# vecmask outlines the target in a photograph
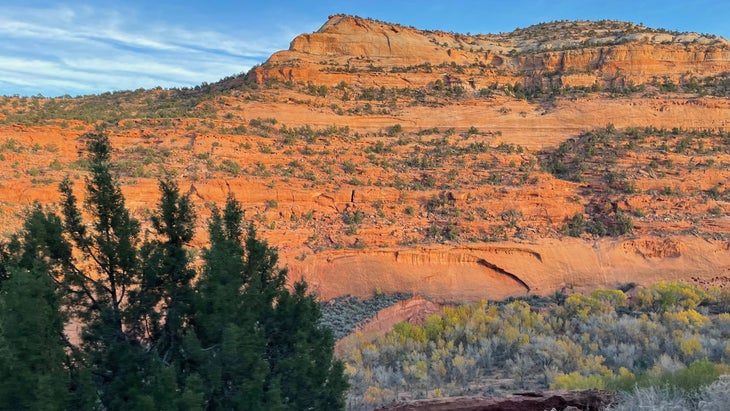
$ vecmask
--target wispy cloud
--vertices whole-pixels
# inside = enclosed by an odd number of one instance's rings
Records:
[[[290,33],[281,33],[279,38],[259,39],[203,29],[192,29],[163,22],[151,22],[133,13],[84,6],[74,7],[66,5],[52,8],[27,8],[0,6],[0,94],[15,94],[74,95],[124,89],[191,86],[205,82],[213,82],[223,77],[245,71],[253,65],[265,59],[290,39],[280,37]]]

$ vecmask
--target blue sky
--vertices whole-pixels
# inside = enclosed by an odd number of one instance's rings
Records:
[[[456,0],[427,1],[393,0],[223,1],[161,0],[149,1],[131,0],[112,2],[99,0],[82,2],[44,1],[27,0],[23,2],[0,1],[0,95],[43,95],[47,96],[91,94],[107,91],[142,88],[191,86],[247,71],[252,65],[263,62],[272,52],[288,48],[289,43],[297,34],[316,31],[331,14],[346,13],[422,28],[467,33],[499,33],[546,21],[601,19],[623,20],[658,28],[716,34],[730,38],[730,0],[673,1],[659,0],[642,1],[512,0],[488,1]]]

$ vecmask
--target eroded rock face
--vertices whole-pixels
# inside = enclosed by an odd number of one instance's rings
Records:
[[[327,299],[342,295],[352,295],[365,298],[375,292],[411,292],[441,302],[488,299],[499,300],[512,296],[540,295],[547,296],[568,287],[577,290],[587,290],[599,287],[614,287],[630,282],[646,285],[660,281],[689,280],[687,273],[698,279],[716,279],[719,274],[730,275],[730,253],[725,242],[711,242],[692,236],[679,236],[668,239],[649,237],[626,239],[607,239],[591,242],[570,238],[541,240],[531,244],[499,243],[464,246],[438,246],[372,251],[333,251],[319,254],[302,262],[289,261],[293,275],[302,276],[322,298]]]
[[[357,331],[366,334],[379,334],[390,330],[396,323],[405,322],[416,324],[421,324],[430,315],[440,312],[440,306],[420,296],[415,296],[410,298],[396,303],[391,306],[379,311],[375,316],[358,327]]]
[[[570,22],[536,26],[499,35],[465,35],[423,30],[348,16],[333,16],[318,32],[295,37],[290,46],[247,75],[217,83],[213,89],[226,91],[201,98],[185,116],[157,118],[168,110],[141,118],[125,107],[148,104],[173,93],[162,90],[101,96],[96,100],[4,99],[0,112],[0,230],[4,237],[19,228],[23,209],[34,202],[57,208],[59,181],[70,174],[81,202],[85,175],[83,134],[96,128],[96,119],[85,121],[28,116],[16,122],[7,120],[51,106],[68,118],[75,108],[107,103],[121,119],[109,126],[116,170],[131,213],[144,222],[159,198],[156,176],[171,172],[196,206],[200,222],[193,247],[207,245],[206,222],[212,205],[221,205],[232,191],[264,237],[279,249],[282,264],[290,267],[292,281],[304,277],[323,300],[347,294],[365,298],[376,292],[408,292],[440,302],[492,299],[531,294],[548,295],[565,287],[576,289],[683,279],[705,285],[726,285],[730,276],[730,166],[727,133],[730,128],[730,100],[722,93],[722,72],[730,70],[729,42],[709,35],[671,33],[619,22]],[[547,152],[597,127],[608,129],[634,128],[634,134],[649,133],[611,146],[612,164],[599,155],[585,165],[581,182],[556,177],[540,165]],[[579,233],[575,239],[564,233],[565,223],[577,214],[610,213],[620,209],[633,218],[633,232],[614,239]],[[517,85],[567,91],[548,99],[519,97]],[[716,77],[721,80],[711,92],[672,91],[672,85],[702,84]],[[617,189],[606,181],[617,178],[632,182],[633,190]],[[712,137],[691,136],[695,130],[712,131]],[[632,91],[631,85],[646,87],[643,91]]]
[[[562,410],[596,411],[604,409],[615,400],[614,396],[608,392],[593,390],[585,391],[550,391],[517,393],[508,397],[463,397],[421,400],[379,408],[378,411],[415,411],[419,410],[440,411],[527,411]]]
[[[669,33],[621,22],[581,22],[544,24],[499,35],[467,35],[429,31],[350,16],[337,15],[330,18],[317,32],[298,36],[292,41],[289,50],[276,53],[263,65],[250,73],[250,78],[262,82],[275,78],[286,81],[312,81],[322,84],[334,85],[341,81],[378,84],[422,85],[441,78],[445,72],[429,68],[443,64],[470,65],[479,68],[478,74],[468,71],[448,71],[448,80],[476,89],[489,86],[496,80],[520,80],[527,84],[537,81],[545,86],[562,85],[607,86],[644,83],[657,77],[676,82],[688,75],[702,77],[730,70],[730,43],[723,38],[693,33]],[[388,71],[398,74],[406,71],[407,75],[386,75]],[[546,73],[552,73],[548,78],[536,79]],[[422,65],[420,70],[412,67]]]

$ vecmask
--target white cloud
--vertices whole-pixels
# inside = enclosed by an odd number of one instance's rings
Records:
[[[0,94],[34,94],[41,93],[45,95],[84,94],[123,89],[190,86],[205,82],[213,82],[223,77],[239,73],[262,61],[281,46],[270,39],[258,39],[204,29],[195,30],[160,22],[140,24],[143,19],[133,13],[82,6],[77,7],[63,6],[41,9],[0,6]],[[288,44],[290,38],[279,38],[279,44]]]

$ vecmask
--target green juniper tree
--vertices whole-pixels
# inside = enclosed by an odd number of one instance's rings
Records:
[[[86,365],[90,367],[104,406],[110,409],[120,409],[143,406],[149,381],[145,377],[150,367],[150,357],[134,331],[139,329],[134,306],[130,304],[129,293],[141,284],[140,262],[138,254],[140,223],[130,215],[118,183],[112,174],[110,165],[111,147],[106,134],[101,132],[87,134],[87,148],[89,153],[90,175],[86,180],[86,197],[83,207],[92,220],[90,224],[84,223],[70,179],[65,177],[60,186],[65,236],[78,253],[66,255],[61,261],[63,268],[61,283],[67,298],[69,311],[84,324],[81,347]]]
[[[0,410],[60,410],[65,409],[69,395],[70,376],[66,366],[66,354],[64,350],[63,329],[63,320],[58,308],[58,301],[54,291],[54,285],[46,273],[38,269],[27,270],[15,267],[10,269],[11,277],[5,282],[0,299],[0,382]]]
[[[306,285],[302,282],[297,283],[292,294],[286,287],[287,270],[278,268],[278,252],[258,238],[252,225],[244,228],[242,211],[237,201],[229,194],[223,214],[215,209],[209,227],[211,244],[204,254],[205,267],[197,288],[198,296],[195,323],[200,345],[200,368],[209,388],[207,395],[209,409],[280,410],[316,409],[331,410],[344,408],[344,393],[347,387],[341,362],[333,360],[334,339],[330,330],[321,328],[318,323],[321,313],[314,297],[306,293]]]
[[[66,342],[63,332],[65,317],[60,310],[60,299],[53,279],[48,274],[54,270],[52,261],[36,258],[40,255],[52,254],[46,244],[53,244],[48,239],[60,234],[60,221],[42,210],[37,204],[30,210],[21,232],[13,238],[9,247],[11,253],[3,250],[2,271],[8,276],[0,285],[0,382],[0,410],[63,410],[69,405],[70,374],[67,367]]]
[[[167,390],[156,395],[157,409],[182,410],[198,410],[203,408],[202,382],[196,370],[189,367],[189,353],[184,346],[193,309],[194,291],[192,282],[196,273],[191,263],[187,245],[193,238],[195,227],[195,212],[188,196],[180,194],[177,184],[169,178],[160,181],[161,198],[151,220],[153,235],[145,241],[140,250],[141,266],[141,282],[139,287],[130,292],[130,299],[134,304],[136,323],[136,337],[145,341],[145,345],[156,360],[154,371],[162,375],[159,384]]]
[[[246,250],[243,246],[243,213],[238,203],[229,195],[224,212],[214,210],[209,226],[210,246],[204,253],[205,266],[197,287],[196,313],[194,318],[195,330],[199,341],[197,366],[205,380],[207,408],[212,410],[225,409],[257,410],[281,408],[279,392],[268,392],[265,382],[268,375],[268,366],[264,355],[266,341],[258,321],[259,314],[253,309],[254,301],[245,297],[251,292],[245,259]]]
[[[330,410],[345,409],[343,393],[349,388],[344,373],[343,363],[333,358],[334,340],[331,329],[320,327],[319,322],[321,315],[319,304],[311,294],[307,294],[307,287],[305,282],[296,282],[292,293],[284,287],[277,297],[275,309],[266,324],[268,345],[267,357],[270,358],[272,385],[279,385],[287,409],[293,410],[313,409],[322,410]]]
[[[7,250],[7,246],[3,243],[0,242],[0,289],[2,288],[2,284],[9,276],[8,271],[7,273],[9,261],[10,256]]]
[[[151,220],[154,237],[145,241],[140,251],[142,264],[140,287],[131,291],[130,298],[139,310],[138,317],[140,321],[136,324],[144,328],[137,330],[139,338],[149,338],[150,349],[158,354],[162,361],[167,364],[176,363],[183,357],[182,348],[183,335],[191,314],[193,295],[192,281],[195,276],[195,271],[191,265],[188,251],[185,246],[193,239],[195,227],[195,215],[189,198],[180,194],[178,187],[171,179],[160,181],[161,198]]]
[[[307,294],[305,283],[297,283],[292,293],[286,287],[287,270],[277,268],[278,252],[256,237],[254,227],[245,225],[240,204],[230,195],[222,212],[214,210],[209,227],[210,247],[203,252],[204,266],[196,282],[187,247],[194,234],[195,218],[191,202],[170,179],[160,181],[161,199],[151,219],[151,231],[142,242],[139,222],[131,216],[110,166],[111,148],[107,135],[99,131],[87,134],[90,173],[85,182],[86,194],[82,213],[68,177],[60,184],[62,218],[37,206],[30,211],[22,231],[0,250],[0,380],[10,382],[0,385],[0,408],[9,406],[14,409],[135,410],[259,410],[342,409],[347,385],[340,362],[333,360],[333,336],[318,325],[320,314],[315,298]],[[83,325],[78,345],[65,339],[62,328],[68,316]]]

